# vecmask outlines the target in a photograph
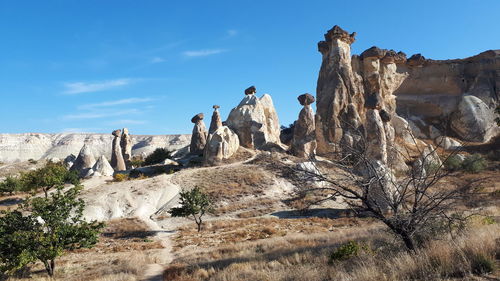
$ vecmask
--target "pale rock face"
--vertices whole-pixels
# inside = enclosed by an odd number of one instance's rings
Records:
[[[440,147],[441,147],[446,150],[452,150],[459,149],[462,145],[461,143],[449,137],[445,136],[440,136],[435,139],[435,144]]]
[[[367,190],[369,192],[366,195],[369,200],[377,203],[380,208],[384,210],[389,210],[393,200],[397,197],[396,178],[392,171],[381,161],[377,160],[371,160],[369,167],[366,172],[365,178],[369,179],[375,177],[381,179],[379,180],[370,181],[370,184]]]
[[[412,129],[410,126],[409,122],[403,118],[395,114],[391,120],[392,126],[393,126],[395,130],[395,134],[401,137],[405,142],[410,144],[414,144],[415,142],[414,136],[412,134]]]
[[[81,177],[86,176],[88,171],[93,167],[96,161],[91,148],[88,144],[85,144],[81,149],[79,154],[70,169],[71,170],[77,171]]]
[[[50,159],[55,157],[61,159],[65,159],[69,154],[77,155],[84,144],[89,144],[92,148],[94,155],[105,155],[109,160],[111,155],[113,135],[107,134],[96,134],[70,133],[52,134],[27,133],[23,134],[0,134],[0,161],[6,163],[25,161],[29,159],[39,160],[40,159]],[[131,136],[133,145],[132,150],[132,156],[139,156],[143,153],[147,156],[157,148],[164,147],[173,151],[178,150],[189,145],[190,139],[190,135],[151,135],[141,136],[136,135]]]
[[[436,127],[431,125],[430,127],[429,125],[429,137],[434,140],[435,139],[441,136],[442,136],[441,130],[440,132]]]
[[[132,148],[133,144],[132,143],[132,139],[127,128],[123,128],[122,130],[121,141],[120,143],[121,145],[123,157],[127,167],[131,166],[130,165],[129,163],[132,158]]]
[[[218,108],[219,108],[218,106],[214,106],[214,111],[212,116],[210,125],[209,130],[209,134],[211,134],[215,132],[218,128],[222,127],[222,122],[219,110]]]
[[[126,167],[125,162],[123,158],[122,150],[120,142],[121,142],[121,131],[119,130],[115,130],[112,134],[114,137],[112,144],[112,148],[111,165],[114,169],[116,171],[125,171]]]
[[[207,134],[206,127],[203,121],[203,118],[199,119],[199,118],[193,123],[195,123],[192,134],[190,148],[190,153],[193,154],[202,154],[206,144],[207,140]]]
[[[464,96],[459,104],[457,111],[452,114],[451,127],[462,139],[477,142],[488,142],[493,137],[497,135],[499,131],[494,119],[495,119],[495,114],[482,100],[477,97],[469,95],[470,96]]]
[[[273,143],[280,144],[279,136],[280,136],[279,120],[270,96],[266,94],[260,99],[253,94],[248,94],[243,99],[238,106],[232,109],[226,122],[228,127],[238,135],[241,146],[248,148],[254,148],[259,149],[268,143]]]
[[[383,123],[380,117],[379,111],[375,109],[371,109],[367,111],[366,116],[365,134],[366,140],[366,158],[375,161],[380,161],[382,164],[387,165],[387,139]]]
[[[240,145],[238,136],[227,126],[223,126],[218,128],[214,133],[210,135],[204,151],[204,161],[206,164],[213,165],[220,163],[223,160],[228,159],[235,154],[238,149]]]
[[[311,105],[304,105],[304,106],[300,113],[297,121],[294,126],[293,137],[291,148],[292,153],[296,156],[304,158],[309,158],[315,155],[316,146],[315,123],[314,112]]]
[[[114,172],[114,170],[108,161],[105,156],[101,156],[95,164],[92,169],[94,172],[95,173],[91,176],[113,176]]]

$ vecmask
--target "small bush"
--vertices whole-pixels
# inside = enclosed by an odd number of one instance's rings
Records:
[[[444,165],[447,170],[452,171],[457,171],[461,169],[462,167],[463,160],[457,155],[452,155],[454,156],[451,156],[444,161]]]
[[[335,261],[341,261],[349,259],[357,256],[363,251],[368,251],[368,246],[364,244],[361,244],[355,241],[351,241],[347,243],[342,245],[333,252],[330,256],[330,262],[332,263]]]
[[[134,167],[140,167],[144,165],[144,160],[142,159],[136,158],[132,158],[134,159],[130,160],[130,165]]]
[[[12,194],[13,192],[20,191],[22,188],[22,183],[19,178],[13,177],[14,176],[9,176],[2,182],[0,182],[0,193],[2,194],[7,193]]]
[[[470,173],[477,173],[482,171],[486,168],[487,164],[486,159],[485,159],[479,154],[473,154],[473,155],[466,157],[462,164],[462,168],[466,171]]]
[[[113,178],[115,182],[120,182],[125,181],[129,179],[128,175],[124,174],[120,174],[118,173],[114,175]]]
[[[157,164],[161,163],[167,159],[171,158],[171,152],[164,148],[157,148],[154,152],[147,156],[143,164],[145,166]]]
[[[495,267],[495,261],[492,259],[484,255],[480,254],[472,258],[471,264],[471,268],[473,273],[479,275],[490,273],[494,271]]]

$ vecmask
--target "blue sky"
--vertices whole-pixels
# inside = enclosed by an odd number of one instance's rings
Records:
[[[316,82],[321,60],[316,44],[335,23],[350,32],[357,31],[357,41],[352,45],[353,53],[360,53],[373,45],[403,51],[409,55],[420,53],[431,59],[463,58],[490,49],[500,49],[500,0],[366,1],[285,1],[275,0],[231,1],[73,0],[0,0],[0,133],[44,132],[49,133],[82,131],[108,133],[117,128],[129,127],[132,134],[162,134],[191,133],[191,116],[204,111],[208,126],[213,104],[220,104],[223,120],[243,97],[243,89],[255,84],[259,95],[269,92],[272,96],[282,124],[294,122],[301,108],[295,97],[306,92],[315,94]]]

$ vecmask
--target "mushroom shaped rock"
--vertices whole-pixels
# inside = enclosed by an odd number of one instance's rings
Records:
[[[295,123],[291,148],[291,151],[295,156],[307,158],[314,157],[317,144],[316,142],[315,125],[315,115],[313,110],[310,104],[314,102],[314,97],[309,94],[305,94],[298,97],[299,103],[305,107],[300,111],[298,119]]]
[[[112,167],[104,155],[102,155],[97,161],[93,167],[92,169],[94,172],[94,176],[100,175],[101,176],[113,176],[114,172],[113,168]]]
[[[222,122],[219,110],[220,106],[216,105],[213,106],[214,110],[212,117],[209,129],[209,134],[211,134],[215,132],[218,128],[222,127]]]
[[[207,138],[207,134],[205,125],[203,121],[204,116],[203,113],[200,113],[196,115],[191,119],[191,122],[195,124],[193,130],[191,138],[190,151],[191,154],[202,154],[206,144]]]
[[[238,136],[227,126],[220,126],[214,133],[210,135],[205,148],[204,155],[204,162],[210,165],[214,165],[218,163],[223,160],[228,159],[235,154],[238,149],[240,144]]]

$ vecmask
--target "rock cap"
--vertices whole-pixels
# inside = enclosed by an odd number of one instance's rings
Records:
[[[308,93],[306,93],[299,96],[298,95],[298,100],[301,105],[306,106],[304,105],[309,105],[315,102],[315,97]]]
[[[200,113],[196,115],[191,119],[192,124],[193,123],[198,123],[196,122],[203,120],[204,118],[204,114],[202,113]]]
[[[218,105],[213,105],[213,109],[218,109],[221,107]]]
[[[116,129],[118,130],[114,130],[112,133],[112,135],[116,137],[120,137],[121,135],[122,134],[120,129]]]
[[[257,91],[256,92],[256,88],[255,86],[251,86],[244,90],[245,95],[251,95],[256,93]]]

